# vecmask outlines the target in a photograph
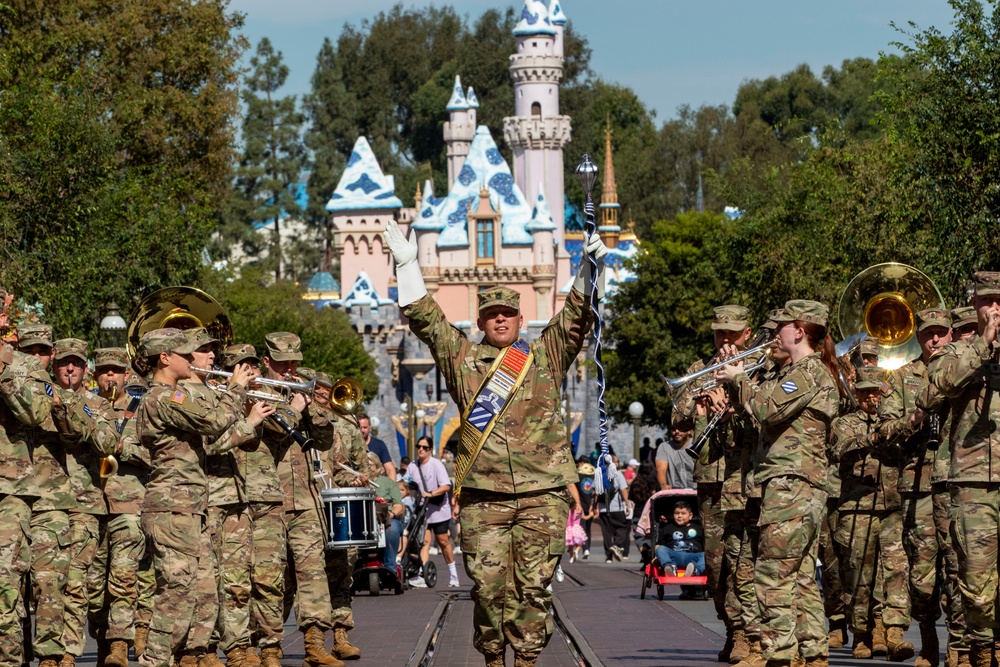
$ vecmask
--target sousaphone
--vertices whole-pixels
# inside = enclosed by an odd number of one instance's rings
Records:
[[[837,322],[844,340],[864,333],[879,340],[879,367],[889,370],[896,369],[921,355],[917,335],[916,313],[925,309],[945,307],[941,293],[931,279],[917,269],[901,263],[883,263],[866,268],[853,278],[841,296]]]
[[[136,371],[143,376],[149,369],[143,368],[145,360],[138,357],[137,353],[142,336],[146,333],[155,329],[171,327],[183,330],[204,327],[212,337],[218,339],[223,347],[232,343],[233,335],[229,317],[221,304],[208,294],[196,288],[183,286],[160,289],[146,296],[137,306],[130,317],[127,332],[127,349]]]

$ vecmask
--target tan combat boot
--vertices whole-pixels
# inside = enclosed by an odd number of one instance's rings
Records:
[[[193,654],[187,653],[180,657],[180,659],[178,663],[179,667],[198,667],[199,662],[199,658]]]
[[[957,663],[958,667],[971,667],[971,656],[969,651],[957,651],[958,659]]]
[[[260,653],[261,663],[261,667],[282,667],[280,661],[281,654],[279,647],[263,647]]]
[[[304,642],[306,654],[304,660],[305,667],[344,667],[344,663],[340,660],[329,653],[325,644],[325,636],[323,631],[318,627],[314,625],[306,629],[304,636]]]
[[[874,626],[872,630],[872,637],[871,648],[873,656],[882,655],[886,655],[888,650],[887,645],[885,628],[881,616],[875,616]]]
[[[58,664],[58,667],[75,667],[75,656],[68,654],[63,655]]]
[[[717,662],[730,662],[731,653],[734,643],[734,631],[731,625],[726,627],[726,636],[723,648],[720,651],[717,656]]]
[[[244,667],[261,667],[261,659],[258,653],[258,649],[254,646],[246,647],[246,655],[244,665]]]
[[[805,667],[806,662],[803,656],[799,653],[792,659],[790,663],[790,667]]]
[[[128,667],[128,644],[123,640],[111,640],[109,653],[104,662],[105,667]]]
[[[896,626],[888,626],[886,633],[887,659],[894,662],[901,662],[913,657],[915,650],[913,644],[906,640],[903,635],[904,631],[902,627]]]
[[[488,653],[484,654],[485,664],[486,667],[505,667],[504,659],[506,654],[502,651],[497,653]]]
[[[829,648],[839,648],[844,646],[848,642],[847,631],[847,624],[845,620],[839,620],[837,621],[831,621],[828,636],[828,642]]]
[[[348,660],[359,659],[361,656],[361,650],[357,647],[351,644],[348,638],[348,634],[346,629],[342,627],[337,627],[334,631],[334,641],[333,652],[342,660]]]
[[[210,649],[204,654],[198,657],[198,667],[224,667],[222,663],[219,659],[215,649]]]
[[[736,664],[745,659],[750,655],[750,644],[743,628],[737,628],[733,634],[733,645],[729,657],[730,664]]]
[[[805,660],[806,667],[829,667],[829,660],[827,656],[816,656]]]
[[[515,660],[514,667],[534,667],[537,660],[538,654],[525,654],[515,653]]]
[[[921,623],[919,626],[921,638],[921,648],[919,654],[915,660],[914,667],[938,667],[939,663],[939,643],[934,623]]]
[[[39,663],[39,667],[58,667],[59,661],[61,659],[61,655],[56,657],[47,657],[41,658]]]
[[[871,633],[867,632],[862,632],[854,630],[854,642],[852,650],[852,656],[856,659],[871,659],[873,654],[872,651],[872,644]]]
[[[134,654],[136,659],[144,653],[149,630],[148,625],[135,625],[135,635],[133,643]]]
[[[971,667],[992,667],[994,656],[993,644],[973,644],[970,648],[970,663]]]
[[[750,648],[750,652],[747,658],[737,663],[736,667],[765,667],[767,662],[763,656],[760,638],[748,637]]]
[[[237,646],[226,652],[226,667],[243,667],[246,665],[247,653],[247,647]]]

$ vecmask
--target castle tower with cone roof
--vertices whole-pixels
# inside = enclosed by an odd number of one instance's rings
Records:
[[[452,94],[446,109],[449,113],[449,120],[444,123],[444,139],[446,144],[447,154],[448,185],[449,189],[461,171],[476,131],[478,100],[471,85],[467,93],[463,93],[460,77],[456,75]]]
[[[619,213],[620,209],[613,165],[610,122],[608,119],[605,131],[605,161],[600,208],[601,218],[598,228],[598,232],[605,244],[611,248],[616,248],[621,234],[621,229],[619,223]]]

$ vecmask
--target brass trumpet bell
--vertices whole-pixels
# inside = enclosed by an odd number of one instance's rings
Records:
[[[144,363],[137,354],[142,335],[155,329],[171,327],[183,330],[204,327],[211,336],[219,340],[222,347],[232,343],[233,335],[229,318],[224,308],[212,296],[196,288],[184,286],[162,288],[144,297],[130,317],[127,333],[127,349],[134,366]],[[135,368],[141,374],[145,374],[150,369]]]
[[[916,338],[916,313],[927,308],[944,307],[942,295],[933,281],[922,272],[908,265],[897,263],[883,263],[867,268],[855,276],[842,294],[838,314],[838,323],[843,340],[862,332],[879,340],[879,366],[888,370],[896,369],[920,355],[919,343]]]
[[[352,414],[360,408],[363,398],[363,389],[360,383],[356,378],[348,376],[340,379],[335,382],[331,391],[331,403],[334,407],[343,412],[348,414]]]

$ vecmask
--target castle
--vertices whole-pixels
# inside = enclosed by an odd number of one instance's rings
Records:
[[[571,136],[571,118],[559,114],[559,88],[563,71],[563,36],[567,20],[559,0],[526,0],[514,32],[517,52],[509,57],[515,100],[514,115],[503,119],[503,137],[513,154],[513,169],[505,162],[488,127],[477,125],[478,100],[473,88],[464,89],[458,75],[446,110],[450,117],[443,127],[447,150],[448,192],[438,198],[429,179],[417,192],[415,208],[405,208],[394,192],[394,177],[383,173],[365,137],[359,137],[338,184],[327,205],[340,264],[339,287],[329,274],[316,274],[305,296],[321,306],[340,307],[347,313],[377,363],[381,387],[367,409],[396,456],[392,432],[404,453],[407,434],[428,432],[439,446],[457,439],[459,417],[438,376],[428,350],[408,331],[397,308],[393,260],[381,237],[388,220],[396,220],[405,234],[416,234],[419,262],[427,288],[452,322],[476,340],[477,292],[500,283],[519,291],[527,330],[521,334],[532,341],[564,302],[582,254],[582,232],[567,232],[563,150]],[[611,129],[606,130],[599,231],[608,247],[608,290],[629,277],[622,261],[637,252],[635,235],[621,230],[611,151]],[[581,443],[578,453],[588,453],[597,435],[595,382],[589,381],[583,353],[569,372],[564,389],[564,419],[568,422],[567,437]]]

